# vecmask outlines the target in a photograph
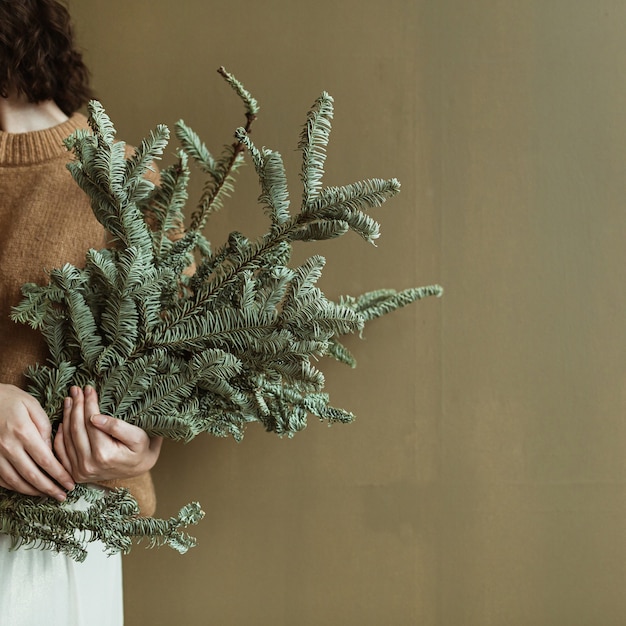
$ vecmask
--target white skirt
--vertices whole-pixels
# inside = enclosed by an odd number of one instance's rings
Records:
[[[67,556],[47,550],[22,548],[10,551],[11,541],[7,535],[0,535],[0,623],[9,626],[32,626],[42,624],[46,626],[123,626],[122,562],[120,553],[107,557],[102,543],[95,541],[88,545],[88,553],[85,561],[79,563]]]

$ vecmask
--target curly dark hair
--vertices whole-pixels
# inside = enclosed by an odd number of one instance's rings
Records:
[[[25,96],[31,103],[53,100],[66,115],[71,115],[93,97],[89,82],[89,72],[82,59],[82,55],[75,48],[70,16],[66,7],[56,0],[0,0],[0,95],[7,97],[10,91]]]

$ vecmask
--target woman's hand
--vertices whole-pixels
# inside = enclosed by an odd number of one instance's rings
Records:
[[[67,498],[60,484],[68,490],[74,489],[74,480],[68,471],[55,456],[52,450],[51,427],[50,420],[37,400],[26,392],[12,385],[0,384],[0,486],[26,495],[39,496],[50,496],[62,502]]]
[[[143,429],[112,417],[100,414],[97,393],[92,387],[87,386],[84,391],[75,386],[70,389],[70,397],[65,399],[63,421],[54,440],[54,449],[63,466],[78,483],[92,482],[137,476],[152,468],[158,459],[162,442],[162,437],[149,437]]]

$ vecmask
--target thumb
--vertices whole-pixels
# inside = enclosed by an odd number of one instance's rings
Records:
[[[147,438],[147,434],[139,427],[128,423],[122,420],[110,416],[99,414],[90,417],[90,423],[99,430],[107,434],[121,443],[130,449],[135,450],[143,445],[144,440]]]

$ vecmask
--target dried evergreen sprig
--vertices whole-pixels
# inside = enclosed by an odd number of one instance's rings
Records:
[[[279,152],[255,147],[248,133],[259,106],[238,81],[222,69],[221,73],[245,102],[247,125],[235,131],[235,142],[215,159],[196,134],[181,121],[175,131],[182,145],[176,162],[162,171],[160,185],[154,186],[145,175],[168,143],[168,129],[159,125],[128,159],[124,144],[115,140],[115,128],[98,102],[89,105],[90,131],[78,131],[66,142],[77,158],[68,166],[74,178],[90,198],[95,216],[111,234],[115,245],[109,249],[88,251],[83,269],[68,265],[51,271],[47,286],[25,285],[23,301],[14,309],[14,319],[42,330],[50,348],[50,362],[29,368],[30,389],[56,424],[62,417],[62,403],[69,385],[90,383],[98,389],[101,411],[142,427],[150,434],[188,441],[202,432],[241,439],[246,423],[260,421],[267,430],[290,436],[304,427],[309,413],[331,422],[351,422],[352,413],[330,406],[328,395],[323,393],[324,377],[313,363],[326,354],[352,364],[354,359],[336,338],[362,330],[366,321],[426,296],[442,294],[438,286],[396,292],[385,290],[332,303],[317,286],[325,260],[314,255],[298,267],[289,267],[292,242],[332,239],[352,230],[371,243],[379,236],[379,226],[366,212],[399,192],[398,180],[371,179],[340,187],[323,187],[322,180],[333,109],[332,97],[324,93],[314,102],[300,137],[303,193],[300,210],[292,215],[285,169]],[[93,499],[86,513],[79,515],[52,501],[30,500],[16,494],[5,497],[0,522],[18,542],[61,550],[79,558],[84,541],[100,538],[110,551],[127,550],[131,537],[147,536],[152,544],[168,543],[181,550],[193,542],[179,531],[180,524],[195,523],[202,513],[192,506],[171,521],[141,518],[128,507],[128,496],[115,492]],[[267,233],[252,242],[236,231],[214,252],[201,231],[208,216],[218,208],[232,188],[234,172],[241,163],[244,148],[249,152],[261,185],[260,201],[270,221]],[[181,223],[189,176],[188,155],[200,166],[208,181],[185,236],[174,242],[166,234]],[[191,279],[184,275],[194,257],[199,261]],[[111,512],[106,534],[100,530],[99,520]]]
[[[181,553],[196,545],[195,539],[179,529],[198,522],[204,515],[197,502],[184,506],[177,516],[166,520],[141,517],[135,500],[126,489],[107,490],[78,484],[63,504],[49,498],[26,496],[1,489],[0,506],[0,533],[10,536],[12,549],[23,547],[47,549],[62,553],[80,562],[87,558],[86,543],[98,540],[104,544],[108,553],[129,552],[133,541],[141,541],[147,538],[151,546],[168,545]]]
[[[209,216],[222,208],[224,200],[234,191],[234,174],[244,161],[243,154],[245,145],[239,140],[235,141],[232,145],[226,146],[220,158],[214,159],[209,150],[196,133],[186,126],[181,119],[176,126],[176,134],[184,149],[195,161],[202,170],[208,175],[197,208],[192,215],[189,230],[196,231],[202,231]],[[250,133],[252,124],[256,119],[259,109],[258,103],[237,79],[221,66],[218,72],[235,91],[242,101],[246,112],[246,119],[245,132]]]

